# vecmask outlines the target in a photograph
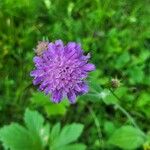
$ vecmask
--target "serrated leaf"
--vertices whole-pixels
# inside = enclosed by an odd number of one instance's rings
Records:
[[[51,125],[47,124],[44,126],[43,127],[40,131],[40,135],[39,135],[41,139],[42,143],[44,146],[48,143],[50,130],[50,126]]]
[[[44,144],[45,146],[48,141],[49,135],[49,130],[50,128],[48,124],[45,127],[44,124],[44,120],[43,116],[36,111],[32,111],[28,109],[26,109],[24,117],[24,121],[26,125],[30,132],[34,134],[34,136],[36,136],[38,140],[39,138],[39,142],[42,142],[43,146]]]
[[[56,138],[53,144],[52,142],[52,145],[53,149],[60,148],[58,147],[63,146],[73,142],[76,141],[81,134],[83,130],[83,126],[82,124],[72,123],[74,124],[67,125],[64,127],[60,133],[60,134],[57,138],[57,140]]]
[[[60,123],[58,123],[54,126],[53,127],[51,131],[50,136],[50,137],[52,141],[54,140],[59,136],[60,132],[60,127],[61,129]]]
[[[110,138],[108,142],[108,143],[123,149],[129,150],[131,149],[135,149],[141,146],[144,142],[144,137],[140,130],[131,126],[125,126],[121,127],[122,128],[116,130]]]
[[[83,125],[81,124],[73,123],[73,124],[65,126],[62,130],[60,134],[60,138],[59,141],[61,144],[62,145],[63,145],[73,142],[78,139],[78,138],[81,134],[83,130]],[[63,140],[64,138],[65,136],[65,140]]]
[[[35,132],[39,134],[41,129],[42,129],[44,121],[44,117],[43,119],[42,115],[35,111],[31,111],[28,109],[26,109],[24,117],[24,121],[27,127],[31,132]]]
[[[9,148],[12,150],[36,150],[34,149],[38,150],[42,150],[42,148],[38,140],[34,137],[33,137],[31,133],[26,130],[28,129],[26,129],[20,125],[16,123],[12,123],[11,125],[5,126],[0,130],[0,140],[1,140],[3,144],[6,149]]]

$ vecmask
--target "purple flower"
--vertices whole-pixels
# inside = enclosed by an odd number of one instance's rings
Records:
[[[36,69],[31,72],[31,76],[35,77],[34,78],[33,83],[35,85],[39,85],[39,90],[43,91],[47,94],[51,94],[53,102],[58,103],[63,99],[66,95],[71,103],[75,103],[76,99],[76,95],[77,96],[88,92],[88,86],[85,80],[88,76],[88,72],[92,71],[96,68],[93,64],[87,63],[90,57],[89,53],[87,56],[83,55],[83,50],[82,50],[80,45],[74,42],[70,42],[66,45],[65,46],[61,40],[54,41],[56,42],[54,43],[48,43],[48,46],[43,51],[42,55],[34,57],[34,61]],[[40,48],[40,52],[41,54],[41,50]]]

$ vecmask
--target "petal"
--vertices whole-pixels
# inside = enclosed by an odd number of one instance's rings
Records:
[[[43,50],[43,55],[42,55],[44,60],[47,61],[49,61],[50,60],[49,51],[45,50],[44,52]]]
[[[81,89],[78,83],[75,87],[75,90],[79,92],[81,91]]]
[[[89,88],[87,84],[86,83],[82,83],[80,86],[82,94],[85,93],[87,93],[89,90]]]
[[[39,67],[43,65],[43,59],[40,57],[36,56],[33,58],[33,62],[34,62],[36,67]]]
[[[67,51],[66,56],[67,59],[71,59],[71,60],[76,57],[76,51],[74,49],[72,49],[70,51]],[[72,59],[71,59],[72,58]]]
[[[42,63],[43,61],[41,57],[36,56],[33,58],[33,62],[36,63]]]
[[[75,92],[71,91],[68,93],[67,92],[67,96],[69,100],[72,104],[76,102],[76,97]]]
[[[48,44],[48,50],[51,51],[54,49],[55,49],[55,44],[51,42],[51,43]]]
[[[74,42],[68,42],[67,46],[66,46],[68,51],[72,49],[75,49],[76,45],[76,43]]]
[[[56,47],[54,43],[49,43],[48,48],[48,52],[50,57],[52,58],[56,56],[57,55],[56,51]]]
[[[89,52],[85,57],[87,58],[85,59],[90,59],[91,56]]]
[[[57,54],[60,56],[62,56],[64,52],[64,45],[62,41],[63,40],[56,40],[55,43]]]
[[[90,59],[91,56],[89,52],[85,57],[83,54],[81,58],[79,58],[83,61],[87,61],[86,62]]]
[[[44,70],[34,70],[30,72],[30,76],[39,77],[37,76],[42,76],[44,72],[42,71]]]
[[[80,57],[83,55],[83,51],[81,47],[81,44],[76,44],[76,50],[79,58]]]
[[[59,47],[63,47],[64,46],[62,40],[56,40],[55,43],[55,45]]]
[[[81,48],[80,44],[78,44],[74,42],[69,42],[65,48],[66,56],[66,57],[70,59],[74,59],[82,56],[83,52]]]
[[[40,85],[39,88],[39,90],[43,91],[44,89],[44,92],[48,85],[48,82],[43,81]],[[45,91],[45,93],[46,93],[46,92]]]
[[[52,95],[52,101],[55,103],[59,103],[63,97],[63,94],[61,90],[57,91],[59,90],[57,90],[53,92]]]
[[[83,79],[87,78],[88,75],[86,71],[85,71],[83,72],[82,72],[80,76],[82,80]]]
[[[47,86],[44,90],[44,91],[46,95],[51,93],[51,86]]]
[[[91,71],[95,70],[95,65],[93,64],[87,64],[83,66],[83,70],[87,71]]]
[[[41,83],[43,79],[43,77],[38,77],[33,80],[33,85],[37,85]]]
[[[83,83],[78,84],[75,86],[75,90],[81,94],[87,93],[89,90],[89,88],[87,84],[83,82]]]

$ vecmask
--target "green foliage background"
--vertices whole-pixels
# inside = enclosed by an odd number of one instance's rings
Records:
[[[1,127],[12,122],[17,122],[23,125],[23,115],[27,107],[33,110],[39,111],[44,117],[47,123],[53,126],[59,122],[64,126],[76,122],[84,125],[84,129],[80,137],[77,142],[86,144],[88,150],[111,150],[130,149],[135,150],[148,149],[150,141],[150,49],[150,0],[69,0],[0,0],[0,92],[0,125]],[[91,89],[90,93],[84,96],[80,97],[75,105],[71,105],[65,100],[60,104],[57,105],[50,102],[48,97],[37,91],[36,87],[32,86],[32,79],[29,75],[30,71],[34,68],[32,60],[37,42],[48,38],[51,42],[57,39],[61,39],[66,43],[69,41],[75,41],[81,43],[85,53],[90,52],[92,56],[91,59],[92,63],[96,64],[96,71],[90,74],[89,80]],[[121,80],[121,85],[116,89],[110,88],[110,79],[117,78]],[[73,147],[65,148],[65,150],[80,150],[78,144]],[[81,145],[81,150],[85,149],[85,145]],[[2,139],[0,134],[0,139],[3,143]],[[29,150],[33,148],[26,148]],[[13,140],[15,141],[15,135]],[[8,142],[8,148],[10,143]],[[0,149],[3,149],[1,145]]]

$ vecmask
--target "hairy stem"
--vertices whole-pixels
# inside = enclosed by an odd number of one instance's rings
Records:
[[[137,128],[139,128],[132,116],[120,105],[119,104],[115,104],[116,108],[118,108],[129,120],[133,125],[134,126]],[[115,97],[117,99],[120,101],[121,101],[119,97],[114,93],[112,89],[109,89],[110,91]]]
[[[118,104],[115,104],[116,108],[118,108],[118,110],[119,110],[127,117],[130,122],[130,124],[131,122],[133,126],[140,130],[143,135],[145,135],[145,134],[139,127],[136,123],[134,119],[122,106]],[[112,89],[109,89],[110,91],[116,98],[117,99],[120,101],[121,101],[119,97],[116,95]]]
[[[102,150],[104,149],[103,146],[103,142],[102,138],[103,138],[100,125],[98,118],[97,118],[95,113],[91,107],[89,105],[88,107],[89,111],[91,114],[93,118],[95,125],[97,129],[97,133],[99,138],[99,142],[101,146]]]

